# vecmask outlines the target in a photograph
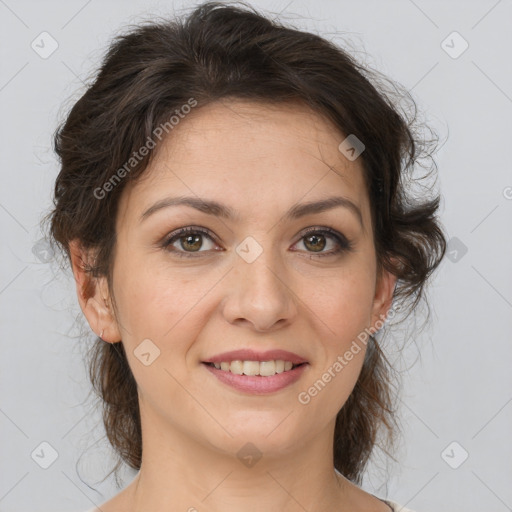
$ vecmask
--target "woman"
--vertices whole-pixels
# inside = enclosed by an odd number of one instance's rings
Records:
[[[406,185],[422,148],[406,118],[349,55],[320,37],[280,25],[249,8],[206,2],[182,20],[143,24],[114,41],[93,84],[74,106],[54,139],[62,166],[56,182],[50,233],[71,261],[81,310],[98,338],[90,369],[92,382],[103,402],[106,433],[121,461],[140,471],[128,487],[98,508],[104,512],[180,511],[371,511],[408,510],[360,489],[361,477],[377,441],[392,441],[395,429],[391,371],[374,335],[399,308],[412,312],[445,251],[445,238],[436,217],[439,198],[413,200]]]

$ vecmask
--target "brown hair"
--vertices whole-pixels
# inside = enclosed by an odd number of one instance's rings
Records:
[[[269,19],[249,6],[207,2],[199,6],[182,19],[143,22],[112,42],[98,73],[55,134],[54,145],[62,165],[55,185],[54,208],[50,215],[50,236],[70,258],[69,242],[77,238],[84,248],[96,251],[96,261],[88,269],[92,277],[106,276],[112,293],[112,270],[116,240],[115,223],[119,199],[126,183],[142,175],[154,153],[143,156],[127,171],[126,164],[163,123],[169,125],[169,117],[192,99],[201,107],[221,99],[238,98],[273,103],[300,101],[334,123],[344,135],[353,134],[366,145],[361,156],[372,212],[377,263],[398,277],[394,300],[414,310],[424,294],[424,285],[445,254],[445,237],[436,216],[440,196],[423,197],[421,201],[412,197],[407,183],[421,183],[411,175],[425,156],[431,159],[432,140],[416,134],[416,103],[405,90],[355,61],[347,52],[323,38]],[[393,441],[396,426],[391,374],[393,370],[373,337],[355,388],[337,416],[333,450],[334,466],[346,477],[358,484],[383,426],[389,442]],[[89,369],[91,381],[103,404],[103,419],[107,437],[119,456],[116,471],[122,461],[139,470],[142,452],[141,427],[136,383],[125,356],[123,343],[104,343],[98,338],[93,348]],[[123,177],[98,198],[98,192],[116,174]]]

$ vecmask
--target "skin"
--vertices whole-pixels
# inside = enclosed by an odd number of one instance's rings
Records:
[[[117,243],[111,291],[104,278],[91,281],[80,265],[90,256],[75,239],[70,246],[80,305],[92,329],[110,343],[122,341],[138,386],[144,448],[141,470],[128,487],[100,508],[105,512],[138,512],[143,510],[300,512],[341,511],[389,512],[389,507],[333,471],[332,442],[336,415],[349,396],[361,371],[366,346],[305,406],[298,401],[298,394],[308,389],[347,350],[360,333],[388,314],[396,278],[386,271],[378,275],[368,195],[363,180],[361,157],[349,162],[337,148],[345,136],[326,120],[302,105],[269,105],[233,99],[199,108],[188,115],[163,142],[141,180],[129,184],[123,192],[116,221]],[[241,348],[290,350],[306,358],[310,363],[298,381],[279,392],[257,396],[237,391],[220,382],[200,362],[216,354]],[[141,214],[160,199],[182,195],[216,200],[239,212],[230,221],[183,205],[160,209],[141,222]],[[162,240],[179,228],[189,226],[208,228],[216,238],[203,237],[200,250],[187,259],[162,246]],[[321,257],[302,232],[309,227],[330,227],[352,241],[352,250]],[[350,208],[340,207],[288,221],[283,216],[293,205],[341,195],[354,203],[361,211],[362,225]],[[250,235],[264,250],[254,262],[248,264],[234,249]],[[133,353],[145,338],[159,348],[161,354],[147,367]],[[253,467],[245,467],[236,454],[249,441],[264,455]],[[324,255],[337,248],[336,239],[320,233]],[[177,238],[171,247],[182,253],[194,252]]]

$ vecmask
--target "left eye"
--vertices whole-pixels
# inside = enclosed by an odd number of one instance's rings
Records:
[[[344,251],[350,251],[352,248],[352,243],[340,233],[329,228],[312,228],[303,234],[299,242],[301,242],[307,250],[307,252],[313,253],[312,256],[330,256],[338,254]],[[329,250],[324,250],[328,245],[329,239],[334,247]]]
[[[314,232],[316,233],[306,235],[301,238],[300,241],[307,250],[313,252],[321,252],[328,244],[330,238],[331,240],[331,245],[333,245],[332,241],[332,236],[326,235],[321,232]],[[334,245],[336,248],[336,243]]]

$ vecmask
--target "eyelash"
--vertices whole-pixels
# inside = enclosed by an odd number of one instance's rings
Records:
[[[316,234],[327,235],[335,240],[339,248],[327,252],[317,253],[310,251],[312,257],[321,257],[334,256],[344,252],[349,252],[353,250],[353,243],[343,235],[332,228],[324,227],[314,227],[305,229],[297,243],[311,234]],[[215,243],[215,237],[210,231],[204,228],[189,226],[178,230],[172,233],[166,238],[161,247],[177,255],[178,257],[193,258],[201,257],[199,254],[207,251],[201,251],[193,252],[182,251],[168,248],[175,242],[185,235],[190,234],[199,234],[207,236]]]

